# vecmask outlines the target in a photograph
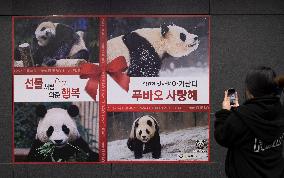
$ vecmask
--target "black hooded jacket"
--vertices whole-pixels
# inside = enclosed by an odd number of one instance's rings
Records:
[[[284,159],[282,155],[283,150],[284,130],[284,109],[280,101],[279,97],[266,96],[248,100],[242,105],[230,111],[223,109],[215,113],[216,118],[214,135],[216,140],[220,145],[228,148],[225,166],[226,173],[229,178],[284,178]]]

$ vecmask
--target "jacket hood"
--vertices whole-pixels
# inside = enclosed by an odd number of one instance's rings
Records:
[[[245,124],[253,133],[256,137],[268,143],[272,142],[283,134],[284,130],[284,107],[281,105],[280,98],[275,96],[266,96],[262,97],[259,97],[248,100],[242,105],[233,111],[237,115],[238,115]]]

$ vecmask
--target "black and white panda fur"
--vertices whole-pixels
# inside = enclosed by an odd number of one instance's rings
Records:
[[[202,139],[204,140],[196,140],[196,145],[195,143],[196,149],[192,151],[195,153],[207,153],[208,151],[208,140],[206,139]]]
[[[38,124],[36,136],[27,158],[27,161],[40,162],[62,161],[60,162],[68,161],[69,158],[79,153],[79,149],[87,153],[87,161],[95,162],[99,161],[99,157],[98,153],[92,151],[87,144],[80,135],[75,122],[72,118],[79,114],[79,110],[77,106],[71,105],[67,110],[60,108],[54,108],[47,110],[45,106],[39,105],[36,110],[36,113],[40,120]],[[49,142],[55,146],[52,157],[50,156],[45,157],[39,152],[39,148],[43,146],[46,142]]]
[[[202,149],[207,148],[208,144],[207,140],[205,139],[201,140],[196,140],[196,148],[198,149]]]
[[[131,77],[158,77],[160,69],[161,69],[162,61],[166,56],[180,57],[185,56],[189,54],[198,48],[199,42],[197,35],[191,34],[181,27],[174,25],[168,25],[163,24],[160,28],[143,28],[135,30],[128,34],[119,36],[108,40],[107,45],[107,60],[109,64],[115,57],[124,56],[128,65],[127,75]]]
[[[149,115],[146,115],[136,119],[133,123],[129,138],[127,142],[127,145],[130,150],[135,152],[134,153],[135,159],[143,158],[142,157],[142,155],[146,153],[152,152],[152,157],[156,159],[160,158],[161,154],[161,148],[159,132],[159,127],[158,123],[155,118]]]
[[[81,31],[76,32],[70,27],[66,25],[59,23],[55,23],[49,21],[43,22],[39,24],[35,31],[34,45],[33,49],[34,53],[33,58],[36,66],[51,66],[55,65],[57,60],[70,58],[71,59],[89,59],[89,54],[88,50],[85,45],[83,38],[83,32]]]

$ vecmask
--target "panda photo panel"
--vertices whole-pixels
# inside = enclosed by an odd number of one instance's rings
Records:
[[[118,83],[109,73],[107,76],[107,103],[115,105],[119,104],[127,106],[129,104],[137,105],[144,104],[196,104],[209,105],[209,60],[209,38],[210,34],[209,29],[209,16],[183,16],[179,17],[159,16],[143,16],[141,17],[107,17],[107,64],[109,65],[115,62],[118,58],[123,57],[128,66],[124,68],[123,74],[129,77],[128,87],[126,91],[121,87],[122,79]]]
[[[15,161],[18,162],[99,162],[98,145],[98,117],[96,112],[92,117],[84,117],[84,112],[88,110],[94,110],[98,105],[93,102],[79,102],[75,103],[43,103],[39,104],[29,103],[15,103],[15,111],[17,111],[15,115]],[[25,147],[30,147],[29,152],[26,156],[22,157],[17,154],[20,150],[24,150]],[[31,134],[20,135],[27,131],[21,129],[20,123],[25,123],[24,128],[30,128]],[[95,124],[90,127],[90,124],[84,125],[87,122]],[[38,124],[34,121],[39,120]],[[37,126],[35,128],[31,126]]]
[[[24,18],[20,18],[14,17],[14,49],[15,47],[14,64],[15,67],[53,66],[58,67],[73,67],[85,62],[98,62],[99,48],[98,35],[99,37],[99,21],[97,17],[85,17],[87,18],[77,17],[68,18],[51,16],[44,18],[34,18],[30,17]]]
[[[123,161],[127,162],[128,161],[208,161],[208,148],[209,150],[208,142],[209,138],[208,113],[204,112],[197,113],[187,112],[109,112],[107,120],[108,139],[107,150],[107,158],[109,162]]]
[[[117,18],[113,17],[108,19],[108,30],[107,53],[107,61],[109,63],[119,56],[125,56],[128,66],[127,74],[131,77],[147,77],[170,76],[180,75],[181,71],[184,72],[196,67],[201,68],[208,66],[208,22],[207,18],[196,17],[178,18],[170,18],[166,17],[162,18],[142,18]]]

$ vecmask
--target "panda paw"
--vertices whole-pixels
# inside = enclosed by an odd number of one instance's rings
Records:
[[[134,152],[135,159],[139,159],[142,158],[143,154],[142,156],[142,152]]]
[[[160,154],[158,153],[153,153],[152,156],[152,158],[157,159],[161,158],[160,157]]]
[[[51,58],[49,57],[45,57],[43,60],[43,64],[45,64],[47,66],[54,66],[56,63],[56,59]]]
[[[135,155],[135,159],[141,159],[142,157],[142,155]]]

